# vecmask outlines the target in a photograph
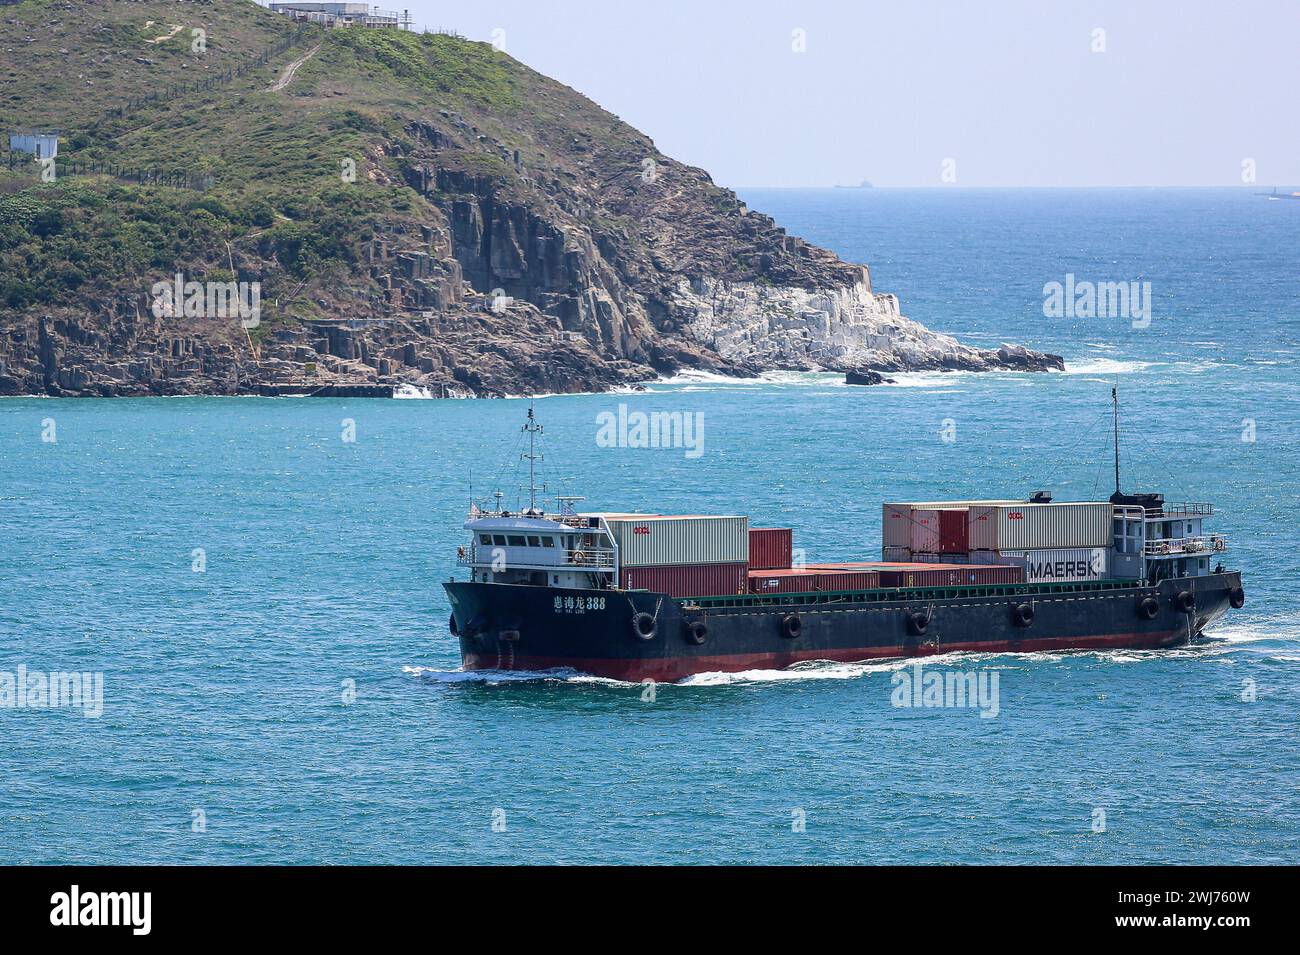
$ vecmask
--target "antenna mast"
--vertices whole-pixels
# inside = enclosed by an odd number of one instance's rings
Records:
[[[532,404],[530,403],[526,423],[522,430],[528,433],[530,438],[530,449],[528,454],[523,457],[530,461],[530,482],[529,486],[530,500],[529,510],[531,514],[536,512],[536,498],[535,463],[541,457],[536,454],[535,447],[536,435],[543,432],[543,426],[536,421]]]
[[[1117,496],[1121,493],[1120,480],[1119,422],[1117,385],[1112,388],[1113,417],[1114,421],[1114,460],[1115,492]]]

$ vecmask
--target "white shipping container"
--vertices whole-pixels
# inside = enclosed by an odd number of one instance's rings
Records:
[[[1110,551],[1107,547],[1085,548],[1030,550],[1020,554],[1003,554],[1010,558],[1018,558],[1015,563],[1023,562],[1027,582],[1034,583],[1066,582],[1099,580],[1107,577],[1110,564]]]
[[[912,558],[912,552],[910,547],[902,546],[884,546],[882,549],[882,560],[885,562],[911,562]]]
[[[914,508],[911,513],[911,531],[910,548],[915,553],[938,553],[940,549],[940,518],[938,510]]]
[[[999,505],[971,507],[969,545],[972,550],[995,550],[999,551],[1106,547],[1111,545],[1113,505],[1107,502],[1061,502],[1059,503]]]
[[[895,547],[910,548],[911,544],[911,521],[912,505],[905,503],[885,503],[882,510],[882,541],[885,548]]]
[[[618,543],[620,562],[623,567],[648,567],[685,564],[733,563],[747,563],[749,539],[748,517],[739,516],[619,515],[602,515]]]

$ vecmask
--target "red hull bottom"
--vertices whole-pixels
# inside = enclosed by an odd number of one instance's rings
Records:
[[[1076,650],[1117,649],[1163,649],[1185,642],[1188,634],[1182,630],[1166,633],[1126,633],[1079,637],[1027,639],[1012,641],[965,642],[960,644],[799,650],[737,654],[646,658],[589,658],[536,656],[507,652],[503,654],[464,654],[463,665],[466,670],[534,671],[568,669],[603,677],[631,682],[646,681],[671,682],[699,673],[781,669],[803,661],[860,662],[875,659],[925,656],[954,652],[1017,653]]]

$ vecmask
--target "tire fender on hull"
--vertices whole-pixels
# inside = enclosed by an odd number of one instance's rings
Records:
[[[633,636],[640,641],[649,641],[655,638],[657,630],[657,623],[654,616],[645,612],[637,612],[631,619],[630,623]]]
[[[708,635],[708,625],[701,620],[692,620],[687,623],[685,627],[685,639],[690,644],[697,645],[701,645],[706,642]]]

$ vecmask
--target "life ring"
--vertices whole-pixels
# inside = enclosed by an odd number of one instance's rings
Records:
[[[455,615],[453,612],[449,618],[449,629],[452,636],[459,636],[459,630]]]
[[[782,632],[783,636],[789,639],[796,639],[801,635],[802,629],[802,622],[800,617],[796,614],[789,614],[782,621]]]
[[[466,554],[464,546],[457,546],[457,555],[459,559],[464,559]]]
[[[584,552],[580,551],[574,551],[570,557],[570,562],[574,564],[584,564],[586,561],[586,556]]]
[[[708,634],[708,627],[702,620],[695,620],[687,623],[685,630],[685,635],[687,642],[696,645],[701,645],[706,642]]]
[[[1022,628],[1031,626],[1034,620],[1035,612],[1033,606],[1027,603],[1023,603],[1013,607],[1013,621],[1015,625]]]
[[[1229,592],[1229,604],[1234,609],[1240,609],[1244,606],[1245,600],[1245,596],[1244,589],[1240,587],[1234,587]]]
[[[1174,601],[1177,608],[1184,613],[1190,613],[1194,611],[1196,606],[1194,594],[1190,591],[1180,591],[1175,597]]]
[[[1137,608],[1137,614],[1141,619],[1152,620],[1159,614],[1159,603],[1155,598],[1148,596],[1139,601]]]
[[[916,611],[908,615],[907,620],[907,627],[909,632],[913,635],[919,636],[924,634],[928,628],[929,620],[928,616],[920,611]]]
[[[631,619],[631,627],[634,637],[643,641],[649,641],[655,637],[657,628],[655,617],[645,612],[637,612]]]

